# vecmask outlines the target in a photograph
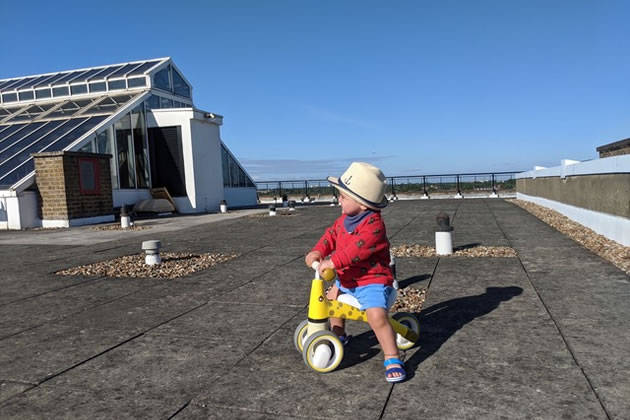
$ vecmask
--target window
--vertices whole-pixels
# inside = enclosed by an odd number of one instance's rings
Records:
[[[94,82],[89,84],[89,88],[90,92],[101,92],[106,91],[106,83],[104,82]]]
[[[24,92],[19,92],[19,98],[21,101],[24,100],[30,100],[34,99],[34,95],[33,91],[22,91]]]
[[[117,90],[126,89],[126,81],[123,79],[124,80],[120,80],[108,81],[108,89],[111,90]]]
[[[108,154],[112,156],[110,160],[110,169],[112,180],[112,189],[119,189],[118,180],[118,176],[116,168],[116,158],[114,154],[114,142],[113,127],[111,126],[104,131],[98,134],[96,138],[96,152],[103,154]]]
[[[97,159],[93,158],[79,158],[79,170],[80,192],[82,195],[95,194],[100,194],[100,178],[99,163]]]
[[[116,143],[116,150],[118,165],[119,183],[121,189],[126,188],[135,188],[136,184],[134,164],[132,134],[130,118],[129,114],[126,114],[123,118],[114,124]]]
[[[40,90],[36,90],[35,93],[37,99],[50,98],[52,95],[51,89],[42,89]]]
[[[224,187],[238,188],[255,187],[253,182],[245,172],[232,157],[222,145],[222,163]]]
[[[160,98],[160,108],[172,108],[173,106],[173,100],[167,98],[161,97]]]
[[[171,88],[170,77],[169,72],[170,66],[168,66],[156,73],[154,77],[154,81],[155,87],[167,91],[171,92]]]
[[[8,93],[6,94],[2,94],[2,102],[5,103],[12,102],[16,102],[17,100],[17,94],[15,93]]]
[[[55,87],[52,89],[54,98],[55,97],[61,96],[65,96],[69,95],[69,90],[67,86],[63,86],[61,87]]]
[[[130,88],[138,87],[142,87],[146,86],[146,78],[144,77],[141,77],[137,78],[131,78],[127,80],[128,86]]]
[[[175,94],[189,98],[190,98],[190,88],[181,75],[173,68],[172,72],[174,92]]]
[[[93,153],[94,151],[94,143],[92,138],[88,143],[85,144],[78,150],[82,152],[86,152]]]
[[[157,95],[152,95],[148,98],[147,98],[145,102],[147,109],[159,109],[160,107],[160,99]]]
[[[230,187],[230,182],[229,163],[228,154],[224,147],[221,148],[222,154],[222,163],[224,187]]]
[[[146,135],[145,114],[143,105],[142,104],[131,111],[131,118],[133,135],[137,188],[149,188],[149,173],[148,152],[146,144]]]
[[[73,95],[84,94],[88,92],[88,89],[86,84],[82,84],[78,85],[74,85],[70,87],[72,96]]]

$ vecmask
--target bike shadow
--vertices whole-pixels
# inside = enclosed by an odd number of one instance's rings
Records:
[[[412,349],[417,349],[413,355],[405,361],[408,378],[412,378],[419,365],[439,350],[443,344],[459,330],[477,318],[486,315],[498,308],[502,302],[506,302],[522,293],[523,288],[515,286],[505,287],[487,287],[485,293],[452,299],[438,303],[416,314],[420,324],[420,339]]]
[[[491,312],[499,307],[502,302],[506,302],[522,293],[523,288],[515,286],[506,287],[487,287],[485,293],[457,298],[438,303],[415,314],[420,324],[420,339],[411,350],[416,349],[416,351],[405,363],[408,378],[413,377],[416,370],[419,365],[440,349],[443,344],[461,328],[475,319]],[[353,337],[346,349],[344,359],[338,369],[344,369],[365,361],[380,353],[380,347],[373,332],[369,330]]]

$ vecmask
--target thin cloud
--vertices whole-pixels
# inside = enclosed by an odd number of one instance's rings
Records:
[[[253,159],[243,158],[239,159],[240,162],[251,176],[257,181],[276,180],[285,180],[324,179],[328,176],[338,176],[346,169],[351,162],[356,161],[364,161],[370,163],[376,163],[396,157],[394,156],[375,156],[365,157],[359,156],[355,157],[336,159],[306,160],[290,159]]]
[[[306,104],[300,106],[302,106],[306,111],[308,116],[323,121],[328,122],[341,123],[367,129],[374,128],[374,124],[370,121],[357,118],[317,106]]]

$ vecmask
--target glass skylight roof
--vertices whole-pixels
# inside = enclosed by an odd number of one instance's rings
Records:
[[[26,101],[38,100],[53,97],[66,96],[106,91],[105,81],[110,90],[123,89],[132,89],[147,86],[146,77],[152,69],[166,62],[168,58],[150,60],[112,65],[53,73],[0,80],[0,103],[4,105]]]
[[[100,124],[109,119],[115,122],[117,113],[127,112],[132,105],[146,100],[145,109],[192,107],[192,87],[168,57],[163,58],[14,78],[0,80],[0,188],[27,186],[25,177],[31,179],[35,169],[31,153],[76,149],[82,143],[86,143]]]
[[[14,107],[0,107],[0,186],[12,186],[34,171],[34,162],[30,154],[47,151],[62,151],[120,109],[145,93],[141,92],[134,94],[122,93],[118,95],[103,95],[98,97],[81,99],[66,99]]]

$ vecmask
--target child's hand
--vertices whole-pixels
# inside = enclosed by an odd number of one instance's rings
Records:
[[[327,259],[322,262],[321,263],[318,269],[319,273],[323,276],[324,269],[325,270],[330,269],[335,270],[335,267],[331,260],[332,259]]]
[[[310,268],[312,267],[313,262],[317,261],[321,261],[322,257],[320,252],[318,251],[311,251],[306,255],[305,260],[306,265]]]

